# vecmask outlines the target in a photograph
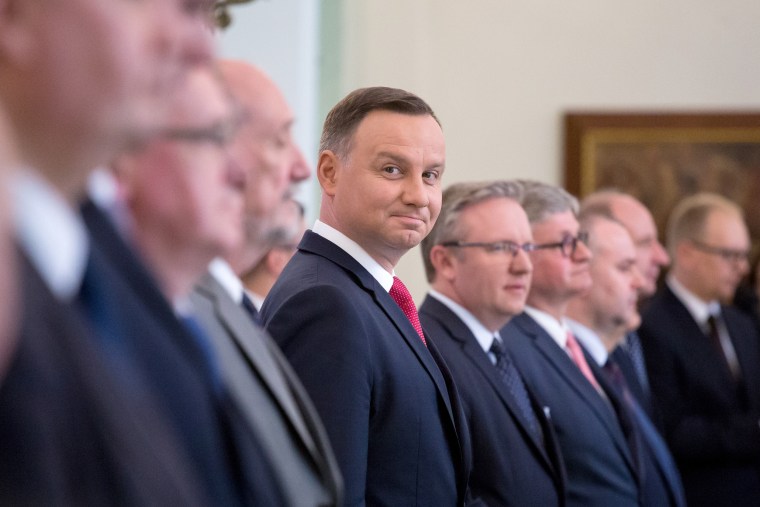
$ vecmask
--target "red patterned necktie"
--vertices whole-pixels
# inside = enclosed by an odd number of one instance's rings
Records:
[[[418,313],[415,304],[409,291],[399,278],[394,276],[393,283],[389,293],[392,298],[402,310],[416,331],[425,346],[426,342],[419,319]]]
[[[566,346],[574,363],[575,363],[581,372],[598,392],[603,392],[601,387],[594,376],[585,358],[580,346],[571,332],[568,332]]]

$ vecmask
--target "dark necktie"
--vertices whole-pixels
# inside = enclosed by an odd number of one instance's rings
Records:
[[[496,362],[495,366],[502,381],[506,386],[516,403],[532,435],[537,441],[541,442],[543,438],[540,425],[531,404],[528,393],[522,378],[519,372],[512,361],[499,338],[494,338],[489,351],[496,357]]]
[[[214,391],[218,394],[221,392],[222,384],[221,376],[214,349],[206,332],[194,316],[190,315],[184,315],[179,318],[187,330],[189,335],[194,339],[194,343],[201,354],[208,376],[211,380]]]
[[[645,393],[649,393],[649,384],[643,352],[643,350],[640,339],[635,330],[626,334],[626,339],[622,348],[624,352],[628,355],[634,367],[635,373],[640,385]]]
[[[741,370],[734,350],[726,331],[723,330],[724,327],[723,320],[720,314],[715,315],[710,315],[707,320],[708,336],[723,362],[735,381],[739,380],[741,376]],[[728,344],[723,342],[728,340]]]
[[[254,323],[258,326],[262,325],[260,316],[259,312],[255,306],[250,298],[243,292],[241,305],[246,312],[251,318]]]
[[[674,461],[666,444],[656,428],[629,390],[624,376],[618,364],[609,358],[602,368],[616,390],[620,394],[631,422],[635,427],[643,445],[647,446],[662,475],[669,486],[669,491],[674,500],[672,505],[681,506],[685,505],[685,497],[681,480]]]
[[[408,319],[424,344],[427,345],[421,325],[416,307],[412,297],[409,291],[399,278],[394,276],[393,284],[389,292],[391,297],[401,309]]]

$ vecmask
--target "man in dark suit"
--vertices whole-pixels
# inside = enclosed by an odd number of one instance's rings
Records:
[[[737,285],[748,269],[749,236],[739,207],[722,197],[712,194],[698,194],[680,202],[669,217],[667,242],[673,263],[666,285],[655,295],[644,313],[640,334],[645,351],[654,400],[662,415],[665,436],[679,465],[689,506],[718,505],[748,506],[760,504],[760,369],[760,337],[750,318],[731,305],[730,301]]]
[[[517,201],[521,186],[514,182],[498,181],[494,182],[453,184],[444,192],[442,210],[435,227],[422,243],[423,260],[432,289],[420,308],[420,319],[431,341],[435,342],[451,371],[462,400],[473,446],[473,466],[470,481],[471,493],[489,505],[515,506],[534,505],[549,506],[564,505],[564,470],[555,436],[544,410],[544,406],[525,385],[504,348],[499,331],[513,316],[522,312],[529,289],[532,267],[529,257],[532,236],[527,217]]]
[[[265,324],[303,381],[323,419],[346,482],[346,505],[461,505],[465,497],[468,468],[468,441],[460,423],[461,413],[456,392],[434,344],[423,335],[413,300],[392,271],[402,255],[425,237],[435,222],[441,207],[440,179],[445,167],[445,146],[441,128],[429,106],[416,95],[397,89],[376,87],[356,90],[337,104],[327,116],[322,136],[317,173],[323,192],[320,219],[304,239],[265,301],[262,312]]]
[[[122,345],[107,313],[118,306],[117,296],[92,298],[94,288],[113,281],[98,249],[90,246],[87,234],[74,206],[84,191],[84,182],[90,169],[153,135],[165,119],[162,103],[190,61],[209,58],[212,41],[194,9],[182,10],[177,2],[164,1],[141,4],[80,0],[39,3],[12,0],[4,3],[0,17],[0,99],[8,108],[8,117],[19,148],[19,162],[24,168],[11,182],[17,240],[21,254],[21,319],[18,346],[0,390],[0,502],[10,505],[207,504],[208,498],[198,483],[198,470],[191,464],[170,420],[132,359],[114,354]]]
[[[628,414],[633,430],[632,435],[636,438],[635,453],[641,485],[641,503],[645,506],[666,506],[681,507],[685,505],[682,485],[673,459],[663,439],[646,413],[632,394],[619,366],[611,352],[624,340],[627,330],[638,327],[640,318],[637,308],[638,292],[644,281],[637,268],[635,248],[630,235],[622,224],[602,214],[587,212],[581,211],[579,220],[581,228],[589,233],[589,247],[593,255],[590,265],[592,284],[590,291],[572,300],[567,307],[570,328],[597,365],[601,367],[616,390]]]
[[[575,297],[587,291],[591,285],[589,266],[591,255],[585,243],[587,236],[580,230],[576,215],[578,204],[576,199],[560,188],[537,182],[525,181],[521,203],[529,219],[535,244],[531,257],[534,270],[525,312],[513,318],[501,332],[506,344],[527,384],[549,408],[552,423],[557,435],[567,474],[567,505],[582,506],[638,506],[640,501],[636,464],[627,439],[630,433],[620,411],[619,401],[595,364],[587,359],[565,321],[567,305]]]
[[[670,264],[669,255],[658,239],[658,231],[651,213],[642,203],[632,196],[615,190],[600,190],[585,197],[581,203],[581,211],[605,215],[618,221],[626,228],[634,242],[636,249],[636,264],[642,278],[639,290],[639,306],[643,307],[654,294],[657,289],[657,284],[661,270]],[[656,424],[660,424],[659,416],[654,412],[651,400],[651,395],[643,350],[636,329],[627,332],[625,339],[611,354],[619,366],[632,393],[643,408]]]

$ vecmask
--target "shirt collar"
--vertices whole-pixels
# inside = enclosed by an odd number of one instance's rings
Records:
[[[209,271],[214,278],[224,289],[230,296],[235,303],[239,305],[242,304],[244,288],[242,283],[228,263],[224,260],[220,258],[216,258],[209,264]]]
[[[609,355],[601,339],[596,332],[580,323],[571,319],[566,319],[566,323],[576,338],[599,366],[604,366],[608,359]]]
[[[312,230],[312,231],[335,244],[346,252],[371,274],[386,291],[390,291],[393,284],[393,274],[389,273],[358,244],[340,231],[317,219]]]
[[[534,307],[528,306],[526,304],[525,312],[537,322],[551,337],[564,351],[566,349],[567,333],[569,330],[564,320],[559,321],[554,317],[547,313]]]
[[[490,331],[467,309],[441,293],[430,288],[429,295],[438,300],[458,316],[475,337],[477,341],[485,352],[489,352],[497,331]]]
[[[671,274],[667,278],[666,282],[668,286],[687,309],[693,318],[699,325],[703,325],[707,320],[710,315],[715,315],[720,313],[720,306],[717,301],[705,302],[691,292]]]
[[[88,235],[81,218],[59,192],[55,189],[43,178],[31,170],[21,170],[12,179],[10,185],[15,233],[22,248],[46,284],[56,297],[63,300],[69,300],[75,296],[81,285],[87,261],[89,249]]]

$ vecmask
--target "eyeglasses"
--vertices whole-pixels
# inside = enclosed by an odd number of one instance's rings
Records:
[[[442,246],[447,247],[468,248],[473,247],[478,248],[482,248],[489,253],[509,253],[513,258],[516,257],[519,251],[529,252],[535,249],[535,245],[532,243],[525,243],[521,245],[511,241],[505,240],[507,241],[487,242],[470,242],[450,241],[441,243]]]
[[[718,256],[727,261],[727,262],[736,263],[744,261],[748,261],[750,252],[746,250],[738,250],[718,247],[706,244],[698,240],[690,239],[690,240],[696,248],[706,253]]]
[[[552,249],[556,248],[560,250],[563,256],[568,258],[573,256],[576,251],[578,243],[581,242],[586,246],[588,243],[588,233],[584,231],[580,231],[576,236],[566,236],[559,242],[533,245],[533,250],[548,249]]]

